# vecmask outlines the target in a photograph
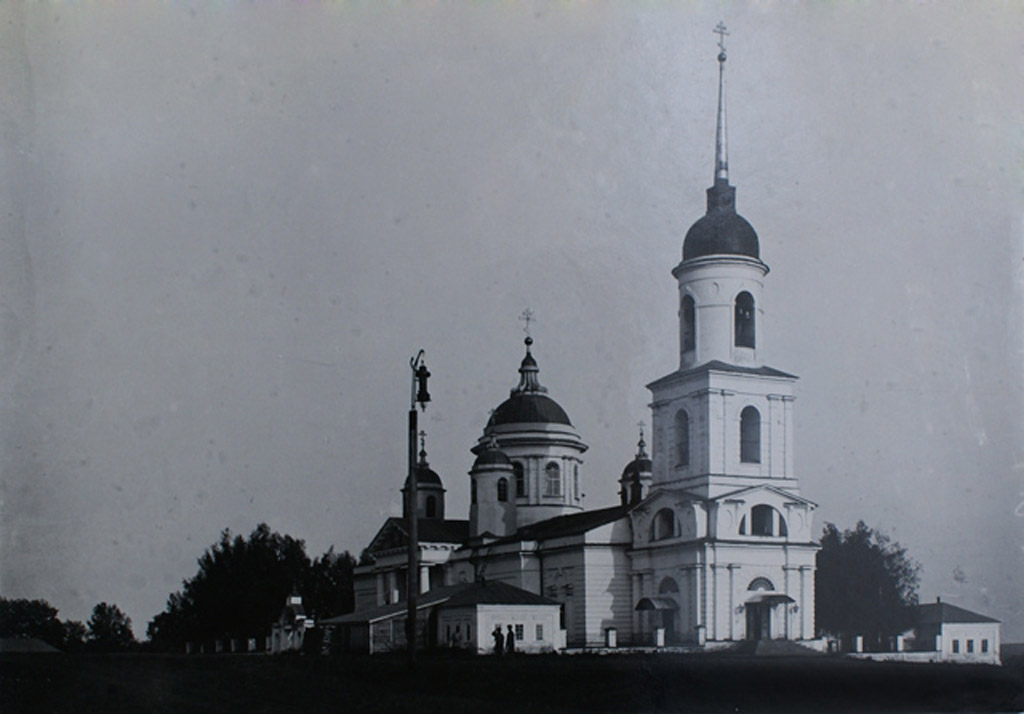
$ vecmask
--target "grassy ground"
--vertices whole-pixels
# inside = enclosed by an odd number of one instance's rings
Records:
[[[859,662],[829,658],[751,658],[709,655],[561,656],[459,659],[422,656],[416,674],[409,676],[403,657],[365,657],[116,655],[7,655],[0,657],[0,709],[6,714],[17,712],[319,712],[323,711],[452,712],[738,712],[860,712],[1024,711],[1024,664],[996,667]]]

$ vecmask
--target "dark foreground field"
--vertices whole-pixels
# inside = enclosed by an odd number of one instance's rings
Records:
[[[1024,711],[1024,668],[1019,663],[1006,667],[886,664],[827,658],[749,658],[734,656],[637,655],[517,657],[513,659],[422,657],[416,674],[409,677],[403,658],[262,656],[56,655],[5,655],[0,658],[0,711],[11,712],[316,712],[327,711],[446,712],[761,712],[850,712]]]

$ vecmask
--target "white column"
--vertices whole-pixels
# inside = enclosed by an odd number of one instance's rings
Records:
[[[735,640],[735,635],[734,628],[735,624],[734,603],[734,571],[738,566],[735,564],[730,564],[727,566],[728,572],[728,586],[729,590],[728,599],[728,624],[729,640]]]
[[[419,590],[420,594],[428,592],[430,588],[429,575],[430,577],[429,566],[420,564]]]
[[[784,603],[784,635],[787,640],[792,639],[791,634],[791,624],[790,609],[791,605],[788,603]],[[783,591],[786,595],[790,595],[791,591],[790,576],[790,572],[795,569],[787,564],[783,568],[784,580]],[[788,550],[787,552],[787,562],[788,560]],[[801,600],[802,602],[802,593]]]
[[[712,563],[710,566],[710,572],[712,591],[710,602],[710,610],[709,614],[710,626],[711,631],[710,636],[712,640],[718,640],[718,605],[719,601],[718,590],[719,590],[718,583],[719,578],[717,564]]]
[[[794,397],[789,396],[783,396],[784,416],[784,447],[783,454],[782,475],[788,478],[794,477],[793,451],[792,404]]]
[[[630,638],[630,642],[635,645],[640,644],[641,620],[641,613],[635,609],[641,598],[643,597],[642,590],[641,576],[637,573],[633,573],[630,578],[631,584],[631,601],[632,623],[632,632]]]

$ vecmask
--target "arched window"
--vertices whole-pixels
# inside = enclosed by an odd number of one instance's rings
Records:
[[[681,310],[682,314],[682,348],[684,352],[694,350],[696,345],[695,304],[694,300],[691,296],[687,295],[683,298]]]
[[[775,589],[774,585],[769,579],[762,576],[760,576],[753,579],[748,586],[747,591],[754,591],[760,590],[764,591],[774,591]]]
[[[574,497],[577,502],[581,498],[580,489],[579,470],[579,466],[577,463],[573,468]]]
[[[513,467],[516,495],[518,497],[522,497],[527,495],[527,483],[524,470],[524,465],[520,462],[513,462]]]
[[[471,480],[471,503],[477,503],[477,484],[476,480]]]
[[[658,592],[661,595],[672,593],[678,593],[679,591],[678,585],[674,579],[670,577],[665,577],[659,585]]]
[[[651,525],[651,541],[657,541],[671,538],[676,535],[675,521],[675,517],[671,509],[663,508],[656,513]]]
[[[435,518],[437,515],[437,501],[435,496],[429,495],[426,499],[425,507],[426,517],[429,518]]]
[[[508,480],[502,476],[497,482],[497,500],[500,502],[506,502],[508,499]]]
[[[676,446],[676,450],[677,466],[685,466],[689,465],[690,457],[690,420],[686,410],[679,410],[675,416]]]
[[[554,462],[549,462],[545,468],[545,496],[561,496],[561,481],[560,470],[558,464]]]
[[[760,434],[760,416],[758,410],[752,406],[748,406],[741,411],[740,426],[740,461],[746,463],[760,463],[761,459]]]
[[[755,348],[755,305],[753,296],[747,292],[741,292],[735,299],[735,346]]]
[[[751,525],[750,534],[756,536],[788,536],[788,529],[785,520],[779,511],[771,506],[762,504],[755,506],[751,509]]]

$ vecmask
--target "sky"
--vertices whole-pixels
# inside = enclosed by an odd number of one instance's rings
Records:
[[[424,348],[433,400],[422,417],[431,465],[445,481],[450,517],[468,517],[469,449],[519,376],[524,308],[530,308],[540,377],[589,445],[583,476],[588,508],[615,504],[618,476],[635,451],[638,421],[650,422],[646,384],[678,368],[675,267],[687,228],[702,215],[713,171],[718,21],[728,24],[729,162],[739,210],[756,228],[767,265],[763,343],[768,365],[797,374],[796,462],[803,495],[818,503],[817,523],[851,527],[860,519],[892,536],[922,565],[921,600],[945,600],[1002,619],[1004,641],[1024,641],[1024,92],[1024,7],[1016,3],[765,2],[116,2],[83,0],[0,4],[0,595],[47,599],[65,619],[87,619],[95,602],[115,602],[131,617],[138,637],[224,528],[247,535],[259,522],[306,541],[308,554],[365,548],[385,517],[400,513],[411,357]]]

